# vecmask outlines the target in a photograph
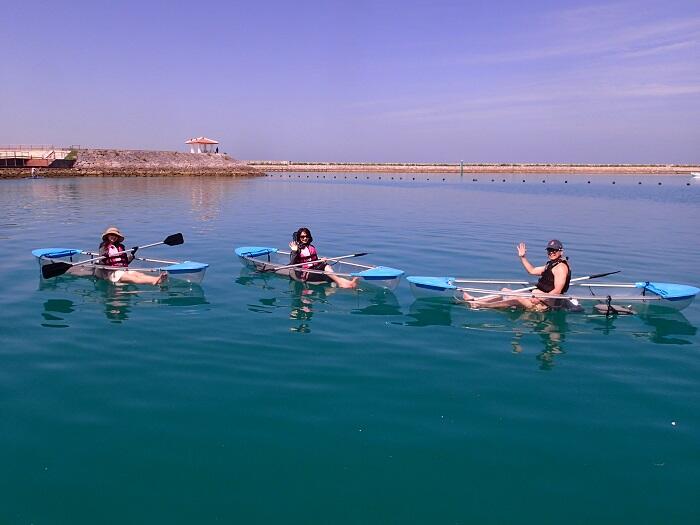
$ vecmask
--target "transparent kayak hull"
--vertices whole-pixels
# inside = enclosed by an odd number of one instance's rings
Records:
[[[258,272],[267,272],[282,276],[293,280],[315,285],[331,285],[331,281],[324,279],[324,271],[308,271],[297,268],[286,268],[290,263],[290,253],[273,248],[248,246],[249,247],[239,247],[234,250],[240,261],[245,267]],[[340,260],[342,261],[330,261],[334,273],[345,278],[359,277],[365,283],[390,290],[395,289],[399,284],[404,272],[398,269],[382,266],[375,266]],[[309,275],[309,279],[304,278]]]
[[[91,277],[100,279],[109,280],[109,274],[114,271],[136,271],[149,274],[167,273],[168,280],[172,280],[198,284],[202,282],[205,276],[208,264],[189,261],[178,263],[157,265],[139,261],[138,266],[135,262],[127,269],[96,264],[96,262],[90,262],[71,267],[64,274],[79,277]],[[70,248],[44,248],[31,251],[38,263],[40,276],[43,280],[42,267],[57,263],[65,263],[74,264],[88,261],[94,257],[94,253]]]

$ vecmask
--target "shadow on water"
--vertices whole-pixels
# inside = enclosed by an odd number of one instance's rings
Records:
[[[44,303],[43,320],[42,326],[53,328],[66,328],[70,326],[67,319],[70,314],[87,304],[102,306],[106,318],[112,322],[120,323],[129,319],[133,309],[147,305],[160,305],[178,307],[190,307],[204,304],[208,304],[201,286],[192,283],[182,284],[175,282],[161,288],[146,287],[134,285],[114,285],[106,281],[92,277],[82,277],[66,275],[50,280],[40,279],[39,290],[68,293],[72,299],[49,299]]]

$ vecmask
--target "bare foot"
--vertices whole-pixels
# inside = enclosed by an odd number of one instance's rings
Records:
[[[162,273],[161,273],[157,280],[156,280],[154,284],[156,285],[160,285],[166,282],[168,278],[168,274],[164,272]]]
[[[358,277],[354,277],[353,279],[346,282],[342,282],[338,285],[342,288],[356,288],[357,286]]]
[[[468,301],[473,301],[475,298],[466,292],[463,292],[463,300]]]

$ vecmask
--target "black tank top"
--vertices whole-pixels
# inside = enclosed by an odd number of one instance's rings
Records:
[[[569,288],[571,276],[571,271],[567,261],[561,258],[556,260],[547,262],[545,269],[537,283],[537,289],[547,293],[551,292],[554,288],[554,275],[552,269],[556,266],[561,263],[565,264],[567,268],[567,274],[565,284],[562,293],[565,293]]]

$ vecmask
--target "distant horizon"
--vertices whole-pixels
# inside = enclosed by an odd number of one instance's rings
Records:
[[[32,0],[3,7],[8,22],[1,36],[7,74],[0,87],[0,144],[73,144],[92,148],[185,151],[184,140],[201,134],[220,141],[220,150],[240,160],[304,160],[371,163],[403,162],[536,163],[584,164],[693,165],[700,161],[700,2],[687,0],[603,2],[576,0],[564,4],[537,0],[527,3],[506,0],[493,4],[439,0],[430,3],[392,0],[348,3],[311,0],[291,4],[276,0],[260,5],[212,1],[203,8],[178,6],[161,0],[107,4],[77,0],[57,10],[51,2]]]

